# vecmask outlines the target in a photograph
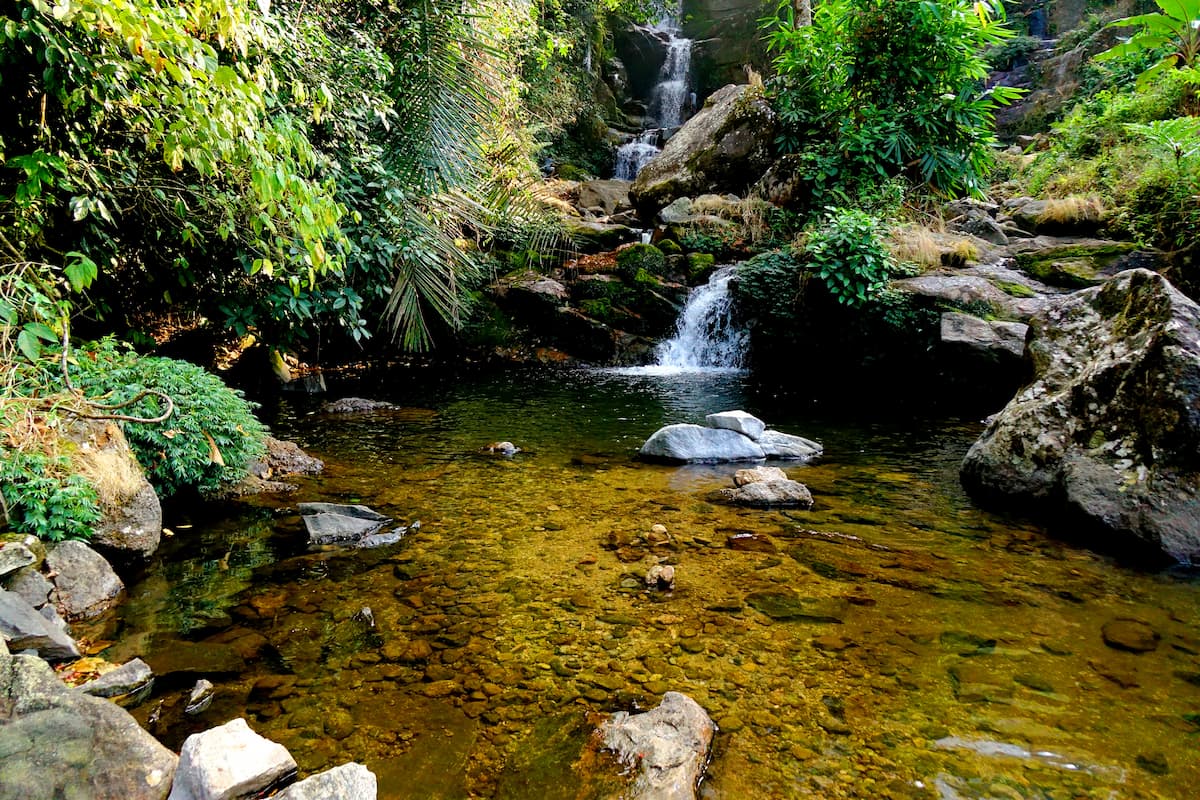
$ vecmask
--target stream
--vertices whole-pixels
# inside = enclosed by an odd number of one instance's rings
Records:
[[[356,416],[325,416],[316,401],[290,400],[263,411],[278,436],[293,439],[328,464],[324,475],[302,480],[295,496],[199,509],[166,521],[175,534],[103,629],[113,662],[142,655],[160,676],[155,696],[134,714],[171,748],[189,734],[243,715],[259,733],[287,745],[305,775],[354,759],[378,774],[381,798],[572,798],[584,796],[571,769],[589,730],[588,714],[654,707],[666,690],[682,690],[702,704],[720,725],[703,798],[1185,798],[1200,784],[1200,586],[1190,575],[1137,572],[1054,537],[1037,525],[977,510],[958,485],[957,465],[982,426],[977,421],[823,408],[734,372],[638,374],[555,369],[457,377],[404,373],[331,388],[337,394],[392,400],[404,410]],[[812,512],[751,510],[719,505],[709,495],[729,482],[735,466],[671,467],[635,461],[636,449],[657,427],[729,408],[745,408],[781,430],[821,440],[826,457],[785,471],[810,487],[817,503]],[[360,502],[421,528],[396,545],[369,551],[309,551],[295,502]],[[217,684],[217,701],[196,719],[182,716],[183,697],[200,674]],[[660,557],[676,565],[676,591],[647,593],[641,576]],[[479,448],[499,438],[524,449],[512,459],[484,455]],[[730,535],[760,533],[755,551],[726,547]],[[652,545],[655,524],[665,525],[671,541]],[[1152,647],[1147,653],[1118,649],[1114,642]]]

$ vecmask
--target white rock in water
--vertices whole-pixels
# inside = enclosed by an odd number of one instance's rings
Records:
[[[350,762],[312,776],[296,783],[276,795],[273,800],[375,800],[377,796],[377,783],[376,776],[362,764]]]
[[[707,427],[691,424],[668,425],[655,432],[641,448],[640,453],[643,457],[685,462],[702,462],[715,463],[736,461],[760,460],[766,457],[763,448],[749,438],[733,430]]]
[[[766,430],[759,439],[758,443],[763,449],[767,457],[773,459],[808,461],[823,455],[823,446],[816,442],[803,437],[787,434],[772,430]]]
[[[767,428],[763,421],[744,411],[734,410],[709,414],[705,417],[708,427],[733,430],[757,442]]]
[[[258,795],[296,772],[297,764],[284,746],[263,737],[251,730],[244,719],[238,718],[218,727],[188,737],[182,747],[174,782],[168,800],[237,800]]]
[[[697,786],[705,768],[715,725],[704,709],[691,698],[678,692],[667,692],[659,706],[650,712],[634,715],[618,711],[601,725],[604,746],[614,752],[621,763],[637,773],[631,791],[621,796],[637,800],[695,800]]]
[[[787,481],[788,477],[784,471],[777,467],[759,466],[757,467],[737,470],[734,476],[734,486],[741,487],[752,483],[772,481]]]

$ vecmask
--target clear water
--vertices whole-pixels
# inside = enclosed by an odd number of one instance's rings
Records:
[[[382,799],[588,797],[588,780],[572,770],[590,714],[655,705],[666,690],[684,690],[721,724],[704,798],[1192,798],[1200,781],[1200,588],[1189,576],[1140,573],[1056,539],[1034,524],[977,510],[959,488],[956,466],[981,426],[975,421],[835,415],[738,374],[628,375],[586,372],[519,373],[440,380],[406,373],[347,387],[341,392],[392,400],[411,408],[399,413],[334,418],[288,403],[272,411],[275,429],[328,461],[327,471],[286,501],[361,502],[424,527],[396,546],[369,552],[307,552],[299,517],[264,500],[167,520],[177,534],[107,626],[111,660],[143,655],[154,666],[205,664],[219,691],[215,705],[194,721],[179,712],[191,675],[163,678],[156,698],[135,713],[171,747],[191,732],[244,715],[256,730],[288,746],[305,774],[354,759],[377,771]],[[756,412],[776,428],[822,440],[825,459],[787,472],[810,487],[817,501],[811,513],[747,510],[718,505],[709,494],[730,481],[730,467],[678,468],[638,463],[633,454],[655,428],[731,407]],[[1105,645],[1101,627],[1117,617],[1143,620],[1161,637],[1152,653],[1127,653]],[[677,591],[649,595],[639,578],[657,557],[676,564]],[[796,596],[826,619],[773,619],[762,599]],[[724,546],[733,532],[761,533],[776,552],[744,552]],[[478,448],[503,438],[525,449],[510,460],[485,456]],[[651,548],[643,538],[656,523],[667,526],[672,542]],[[354,617],[364,605],[372,609],[374,629]]]

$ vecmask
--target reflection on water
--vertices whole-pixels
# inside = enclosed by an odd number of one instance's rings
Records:
[[[114,625],[111,659],[143,655],[164,675],[159,697],[137,712],[172,747],[190,732],[244,714],[258,731],[287,745],[306,773],[358,759],[380,774],[382,798],[583,797],[589,783],[571,770],[587,712],[653,706],[667,690],[685,691],[705,706],[721,726],[705,798],[1190,798],[1200,781],[1200,640],[1197,584],[1185,577],[1138,573],[1051,538],[1036,526],[976,510],[958,487],[956,467],[980,426],[952,420],[853,421],[814,417],[801,400],[768,392],[740,374],[510,373],[448,383],[409,376],[347,392],[402,403],[405,412],[337,417],[294,405],[279,408],[275,428],[328,461],[326,475],[304,481],[295,500],[362,501],[401,520],[422,519],[421,532],[390,548],[368,552],[306,552],[299,518],[288,510],[249,507],[191,520],[131,594]],[[663,423],[702,422],[705,412],[744,407],[779,429],[823,441],[825,459],[786,470],[811,488],[818,504],[811,512],[752,511],[718,505],[710,494],[729,481],[734,467],[672,468],[633,461],[640,443]],[[198,671],[215,679],[219,699],[200,719],[183,721],[177,699]],[[647,594],[641,579],[649,565],[663,559],[675,565],[679,585],[673,594]],[[482,444],[508,438],[526,451],[508,460],[479,453]],[[749,531],[767,538],[751,553],[726,547],[729,536]],[[648,536],[654,524],[666,525],[671,540],[661,545]]]

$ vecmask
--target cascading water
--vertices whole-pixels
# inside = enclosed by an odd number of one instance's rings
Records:
[[[736,266],[726,266],[714,273],[707,284],[693,290],[678,321],[675,336],[659,345],[656,351],[658,360],[656,367],[660,370],[696,371],[741,370],[748,345],[749,332],[737,327],[733,315],[733,299],[730,292],[730,283],[735,274]]]
[[[652,28],[667,35],[667,53],[658,75],[658,81],[652,91],[646,128],[617,149],[614,178],[632,181],[644,166],[661,151],[663,140],[682,124],[693,101],[690,83],[692,40],[680,36],[679,12],[664,11],[664,15]]]

